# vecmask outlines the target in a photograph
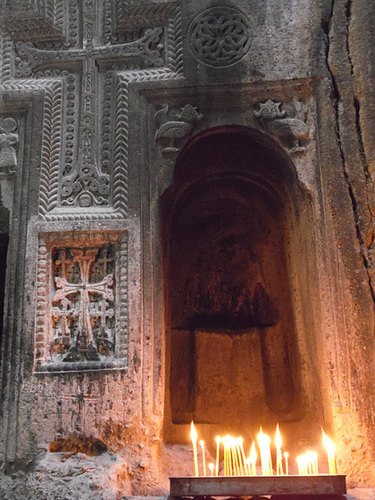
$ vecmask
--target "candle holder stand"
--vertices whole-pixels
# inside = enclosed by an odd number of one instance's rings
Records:
[[[229,500],[258,500],[271,498],[271,500],[346,500],[346,484],[344,475],[309,475],[305,476],[297,475],[279,476],[237,476],[195,477],[180,477],[170,478],[170,496],[176,499],[214,500],[218,497],[224,497]]]

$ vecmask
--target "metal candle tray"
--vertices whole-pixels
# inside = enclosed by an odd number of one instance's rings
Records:
[[[253,476],[209,477],[178,477],[170,478],[170,496],[175,497],[250,497],[256,495],[273,495],[278,496],[309,495],[317,498],[329,495],[341,495],[346,494],[346,483],[344,475],[309,475],[305,476],[297,475],[283,476]]]

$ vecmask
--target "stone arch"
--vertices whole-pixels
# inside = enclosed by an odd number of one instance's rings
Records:
[[[304,418],[305,394],[304,377],[301,372],[300,345],[294,298],[294,273],[291,258],[291,229],[308,196],[299,182],[295,168],[287,154],[269,137],[256,130],[238,126],[225,126],[205,131],[192,139],[181,152],[175,166],[173,182],[161,198],[166,316],[167,362],[166,413],[173,427],[194,421],[212,428],[248,428],[251,435],[261,425],[272,425],[279,421],[299,421]]]

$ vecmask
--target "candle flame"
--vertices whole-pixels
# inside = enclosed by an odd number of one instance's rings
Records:
[[[334,455],[335,451],[335,447],[333,442],[330,439],[324,432],[322,429],[323,441],[323,443],[328,453]]]
[[[322,428],[323,442],[323,443],[327,451],[329,467],[329,474],[336,474],[335,452],[335,448],[334,444],[326,434],[324,432]]]
[[[280,432],[279,428],[279,424],[277,424],[275,439],[276,447],[280,449],[282,444],[282,441]]]
[[[193,421],[191,423],[191,440],[195,442],[196,442],[197,438],[197,434]]]

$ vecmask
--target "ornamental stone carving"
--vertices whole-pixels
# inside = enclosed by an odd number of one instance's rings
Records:
[[[125,366],[127,351],[127,240],[123,233],[108,232],[49,233],[40,235],[38,262],[38,298],[36,308],[36,340],[35,367],[36,371],[67,371],[79,369],[98,369]]]
[[[176,113],[172,119],[168,115],[170,106],[166,105],[155,114],[155,121],[158,128],[155,134],[155,141],[163,147],[162,153],[165,155],[174,155],[178,153],[181,146],[181,141],[189,136],[197,125],[199,121],[203,120],[203,115],[198,112],[196,107],[188,104],[181,108],[179,113]]]
[[[275,138],[290,154],[297,153],[304,153],[306,150],[306,144],[309,139],[309,130],[307,124],[298,118],[286,116],[286,111],[280,110],[281,102],[275,102],[270,99],[263,103],[259,103],[259,109],[254,110],[254,116],[258,118],[264,130]]]
[[[17,121],[11,117],[0,117],[0,174],[2,177],[6,176],[10,176],[14,174],[17,166],[17,158],[16,149],[18,144],[19,138],[17,131],[18,127]]]
[[[234,64],[241,60],[248,51],[252,41],[252,31],[249,19],[239,10],[232,7],[222,6],[218,6],[203,11],[196,16],[190,24],[188,32],[189,46],[192,53],[198,60],[207,65],[217,67],[226,67]]]

